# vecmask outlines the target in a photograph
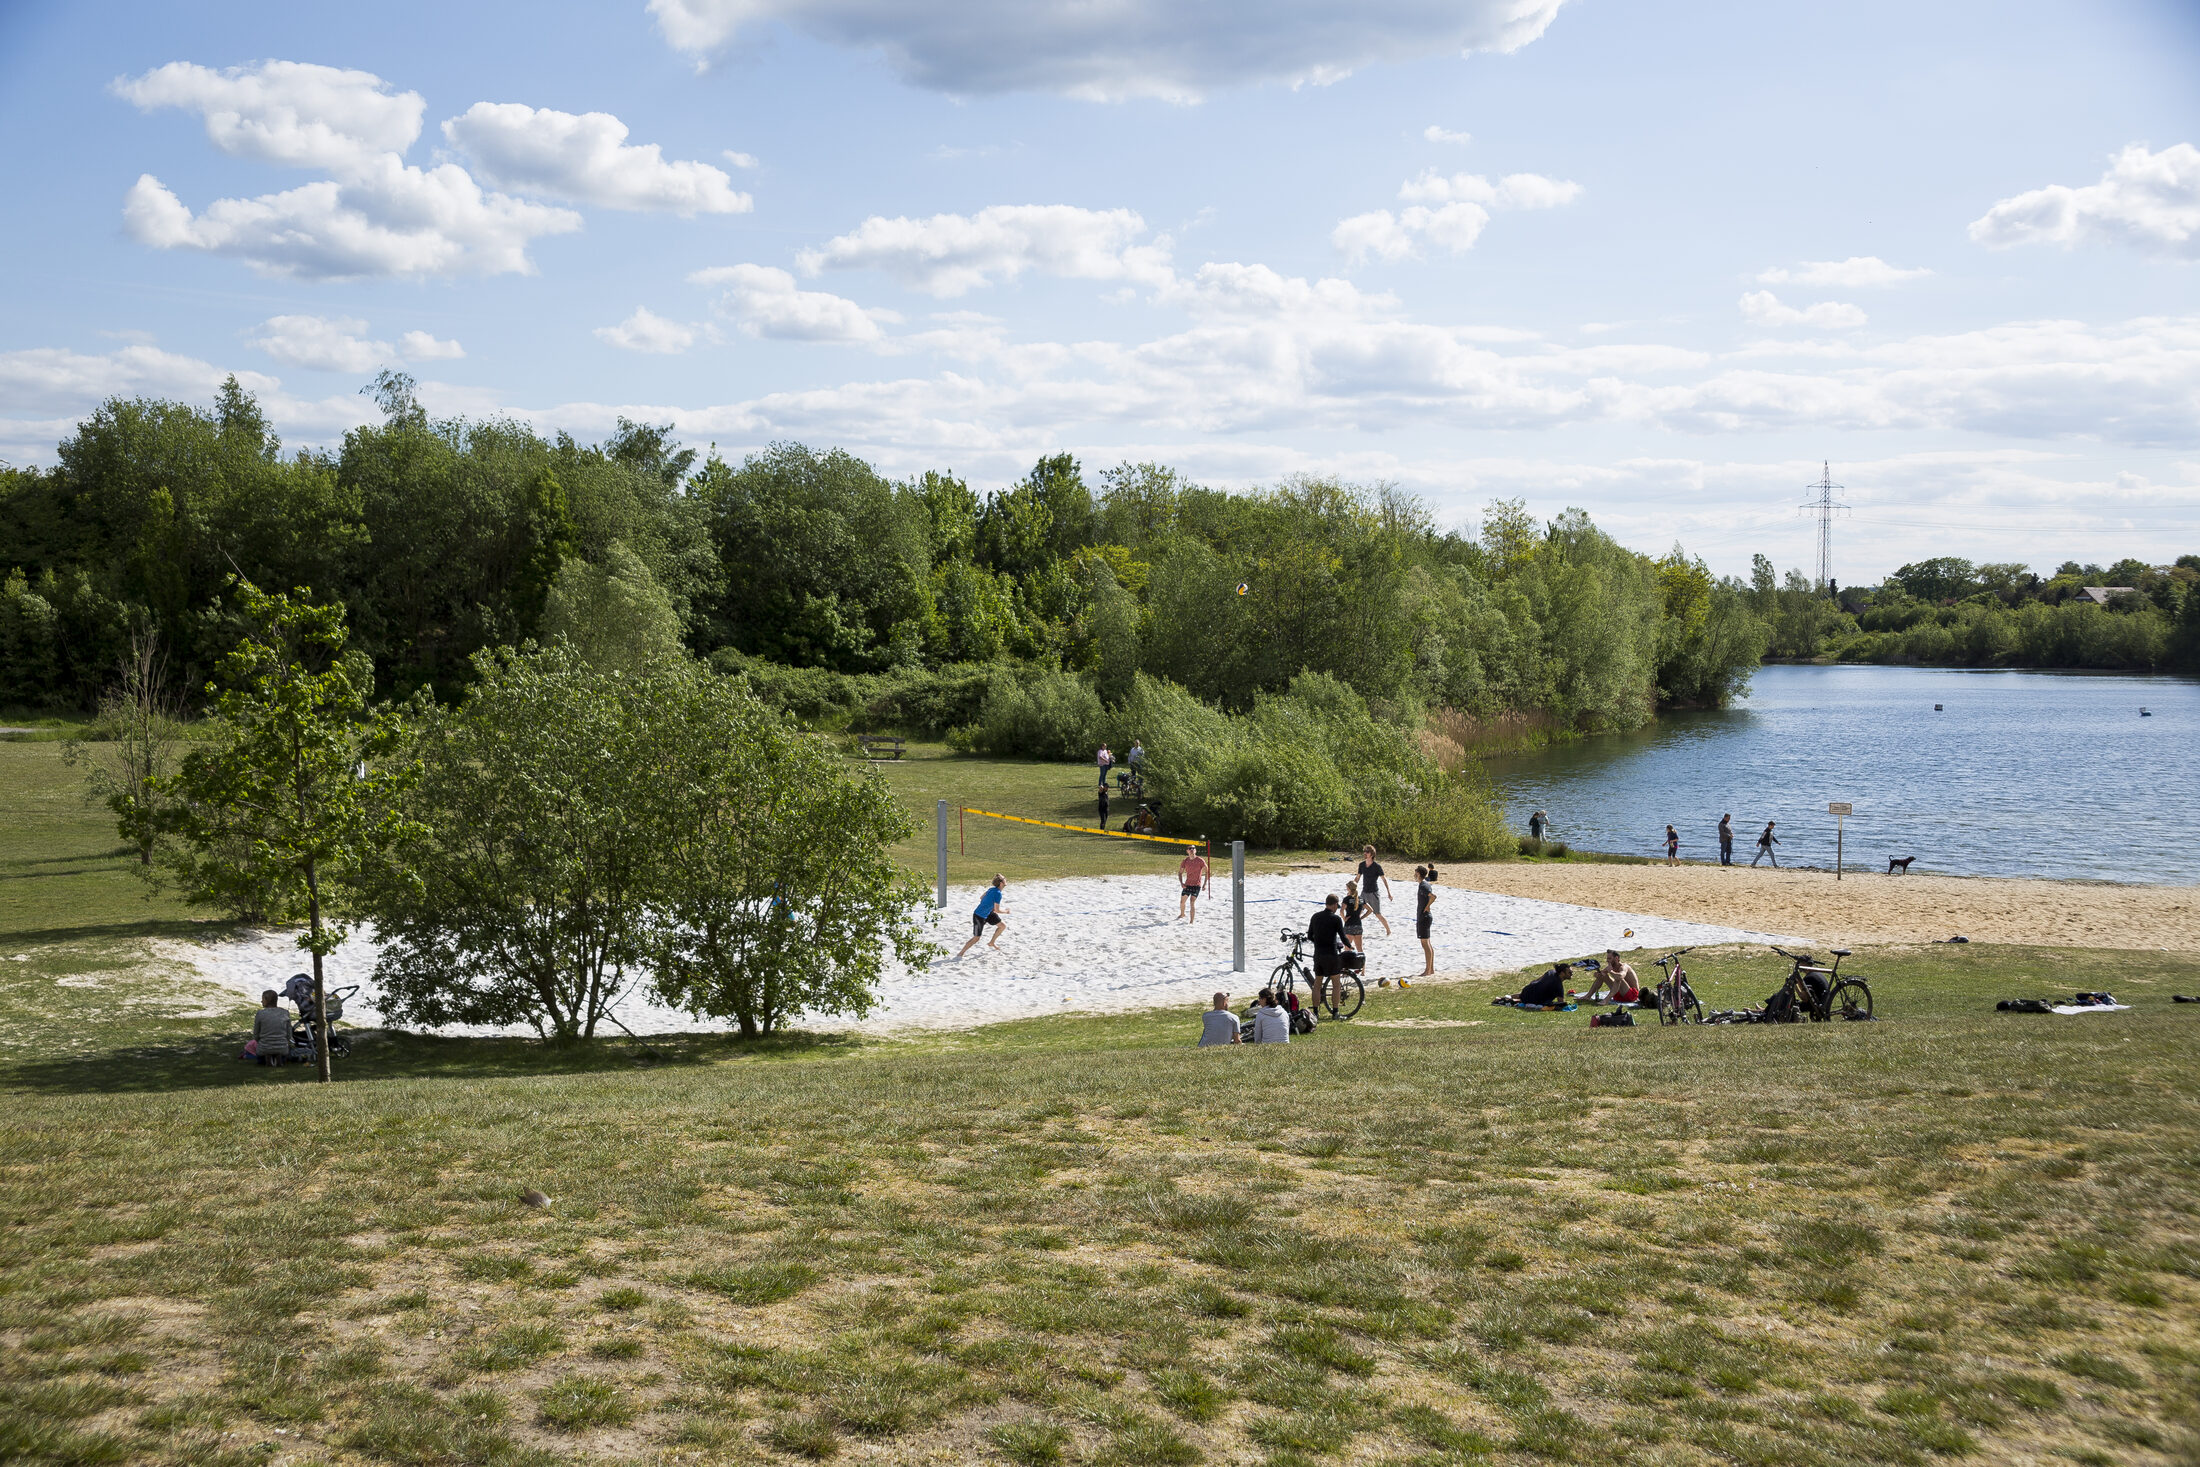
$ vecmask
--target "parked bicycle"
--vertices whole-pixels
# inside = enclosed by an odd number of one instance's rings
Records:
[[[1791,960],[1792,967],[1781,989],[1766,1005],[1767,1016],[1778,1022],[1849,1020],[1870,1020],[1873,1015],[1873,998],[1867,982],[1858,975],[1842,976],[1839,972],[1840,961],[1853,953],[1849,949],[1830,949],[1834,961],[1831,966],[1818,965],[1813,954],[1797,955],[1775,946],[1771,950]]]
[[[1656,1003],[1661,1025],[1670,1025],[1684,1022],[1705,1023],[1705,1010],[1695,994],[1680,960],[1692,947],[1654,960],[1664,974],[1655,991]]]
[[[1317,990],[1311,964],[1307,934],[1283,929],[1281,939],[1292,944],[1291,951],[1273,971],[1269,985],[1281,1002],[1291,994],[1295,983],[1304,983],[1311,995],[1334,988],[1340,993],[1341,1001],[1331,1012],[1332,1018],[1349,1019],[1356,1015],[1364,1002],[1364,956],[1351,950],[1344,954],[1345,971],[1333,979],[1324,979],[1324,990]]]

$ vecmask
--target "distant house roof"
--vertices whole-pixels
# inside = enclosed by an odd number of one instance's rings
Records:
[[[2106,605],[2116,597],[2139,594],[2135,588],[2126,586],[2086,586],[2081,589],[2081,597],[2097,604]]]

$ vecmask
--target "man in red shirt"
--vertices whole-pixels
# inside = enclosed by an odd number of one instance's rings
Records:
[[[1210,863],[1203,857],[1198,846],[1187,847],[1187,855],[1178,868],[1180,891],[1179,919],[1196,923],[1196,904],[1200,896],[1204,894],[1211,877]]]

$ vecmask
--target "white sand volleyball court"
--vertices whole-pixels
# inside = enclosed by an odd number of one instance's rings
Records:
[[[1256,990],[1285,952],[1281,930],[1300,931],[1327,894],[1342,887],[1334,872],[1247,877],[1247,970],[1232,972],[1229,880],[1218,880],[1195,926],[1176,920],[1177,888],[1168,877],[1107,877],[1012,883],[1006,895],[1007,929],[996,950],[982,944],[959,962],[952,955],[970,935],[970,914],[983,888],[952,887],[948,908],[930,915],[931,934],[945,951],[927,970],[892,965],[881,987],[881,1005],[866,1021],[820,1017],[804,1027],[881,1031],[970,1027],[1001,1020],[1077,1012],[1115,1012],[1171,1005],[1200,1006],[1218,989],[1240,998]],[[1484,975],[1618,945],[1629,949],[1791,939],[1742,929],[1477,891],[1447,882],[1439,887],[1435,927],[1438,969],[1449,978]],[[208,944],[164,943],[164,955],[189,964],[198,974],[253,998],[307,965],[290,934],[262,934]],[[1420,973],[1421,951],[1412,936],[1412,881],[1394,884],[1391,938],[1368,921],[1368,978]],[[346,1017],[366,1026],[380,1023],[371,975],[376,952],[371,934],[357,934],[328,961],[330,984],[364,984]],[[639,1033],[720,1028],[631,995],[615,1010],[620,1021]]]

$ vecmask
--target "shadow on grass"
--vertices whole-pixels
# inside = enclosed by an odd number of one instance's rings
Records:
[[[87,922],[81,925],[12,930],[0,926],[0,941],[20,949],[49,944],[65,944],[104,939],[176,938],[202,941],[222,937],[246,928],[251,924],[210,922],[185,918],[151,918],[132,922]]]
[[[859,1035],[798,1032],[746,1040],[721,1033],[602,1038],[562,1046],[521,1038],[449,1038],[392,1030],[347,1031],[353,1055],[335,1062],[336,1080],[347,1082],[429,1079],[471,1080],[556,1075],[603,1074],[655,1068],[698,1068],[726,1062],[831,1058],[856,1052],[867,1044]],[[0,1065],[0,1089],[56,1095],[142,1093],[315,1082],[311,1063],[271,1069],[239,1059],[249,1034],[239,1031],[174,1042],[132,1046]]]

